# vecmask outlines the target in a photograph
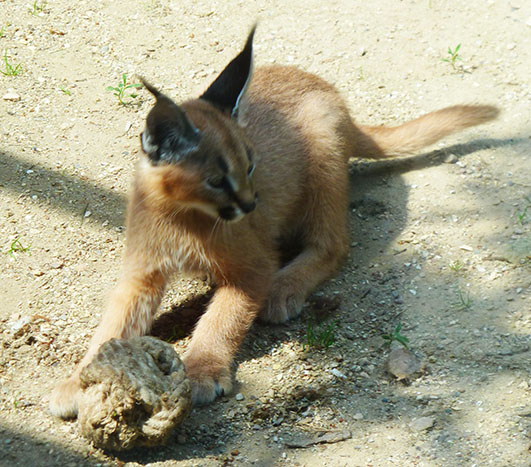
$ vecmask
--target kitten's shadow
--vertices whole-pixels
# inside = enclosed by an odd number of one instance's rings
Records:
[[[174,343],[179,340],[190,335],[201,316],[204,312],[214,292],[213,288],[212,290],[204,294],[198,294],[189,297],[177,305],[173,305],[170,310],[159,315],[154,322],[150,334],[167,342]]]

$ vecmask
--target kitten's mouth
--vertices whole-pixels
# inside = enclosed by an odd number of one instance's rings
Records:
[[[257,197],[256,195],[254,201],[250,202],[237,201],[237,205],[230,205],[219,208],[218,211],[219,217],[224,220],[230,222],[237,222],[247,214],[251,212],[256,208],[257,201]]]
[[[224,220],[228,222],[236,222],[241,219],[245,215],[240,208],[232,206],[226,206],[218,210],[219,217]]]
[[[232,205],[219,208],[218,213],[220,218],[228,222],[236,222],[243,218],[247,214],[253,211],[256,206],[256,202],[252,202],[254,203],[237,206]]]

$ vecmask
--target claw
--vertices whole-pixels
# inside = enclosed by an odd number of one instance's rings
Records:
[[[220,397],[224,395],[225,393],[224,389],[216,380],[214,384],[215,385],[215,389],[216,397]]]

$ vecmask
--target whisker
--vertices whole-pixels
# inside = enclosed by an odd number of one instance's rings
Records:
[[[186,210],[186,206],[179,205],[172,211],[171,216],[174,217],[178,215],[185,210]]]
[[[211,242],[215,234],[215,232],[218,227],[221,223],[221,218],[219,217],[218,216],[214,224],[208,239],[208,243],[212,243]]]
[[[147,200],[150,195],[150,193],[147,193],[141,198],[135,206],[134,205],[133,211],[137,211],[136,210],[140,204]]]

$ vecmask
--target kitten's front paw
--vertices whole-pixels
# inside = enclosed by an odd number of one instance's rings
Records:
[[[299,315],[302,310],[304,303],[304,297],[297,294],[294,288],[291,284],[283,284],[279,282],[273,286],[270,298],[269,299],[260,313],[259,317],[263,321],[276,324],[283,323]]]
[[[50,396],[49,405],[49,410],[52,415],[64,419],[71,419],[76,417],[78,412],[78,403],[77,399],[80,389],[80,382],[78,377],[71,376],[55,387]]]
[[[230,377],[213,378],[209,376],[205,376],[197,378],[190,378],[192,393],[193,405],[205,405],[211,403],[218,397],[229,394],[232,389],[232,382]]]
[[[194,364],[193,360],[185,357],[183,361],[185,365],[187,375],[190,380],[192,392],[193,405],[203,405],[211,403],[218,397],[229,394],[232,390],[232,380],[229,368],[218,370],[214,370],[210,365],[204,365]]]

